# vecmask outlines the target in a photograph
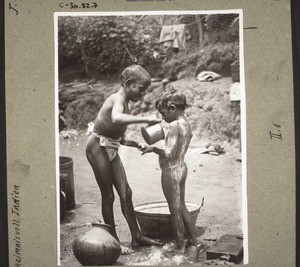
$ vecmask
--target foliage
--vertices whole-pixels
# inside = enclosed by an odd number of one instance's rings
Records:
[[[173,84],[185,93],[190,103],[190,108],[185,112],[191,124],[196,137],[212,140],[225,140],[229,142],[233,140],[238,140],[240,133],[240,123],[239,106],[233,106],[229,100],[229,89],[232,82],[230,78],[225,78],[211,84],[196,82],[194,78],[200,71],[207,70],[215,71],[224,77],[230,74],[230,65],[239,58],[239,41],[238,34],[232,37],[231,30],[232,22],[236,21],[237,15],[231,14],[221,14],[217,15],[209,15],[123,16],[115,16],[59,17],[59,37],[59,62],[60,72],[70,66],[83,66],[87,77],[92,76],[96,73],[117,73],[130,64],[140,64],[154,77],[164,78],[175,72],[179,80]],[[86,127],[87,123],[95,118],[105,99],[120,86],[115,82],[106,85],[103,78],[92,86],[85,85],[79,88],[75,86],[62,89],[60,93],[61,109],[65,118],[67,128],[81,129]],[[175,51],[167,51],[165,60],[153,56],[154,49],[160,51],[163,47],[158,43],[161,26],[166,25],[177,24],[185,22],[188,35],[185,50]],[[132,114],[140,114],[155,113],[154,102],[157,96],[163,89],[160,83],[153,83],[147,90],[145,97],[131,106]],[[82,77],[76,76],[81,81]]]
[[[152,35],[148,34],[145,30],[143,31],[137,22],[138,16],[124,17],[109,16],[103,17],[95,17],[91,16],[85,17],[74,17],[68,16],[59,18],[59,31],[58,35],[59,47],[59,65],[62,69],[74,63],[80,62],[85,65],[85,71],[89,74],[94,68],[99,73],[110,71],[118,70],[122,67],[132,64],[138,64],[142,65],[151,64],[151,49]]]
[[[58,24],[58,44],[59,52],[58,50],[59,62],[59,66],[61,70],[68,65],[71,64],[82,62],[81,55],[80,47],[78,41],[77,43],[78,28],[82,18],[78,18],[70,16],[71,17],[59,17]]]
[[[161,71],[166,73],[161,60],[153,57],[153,51],[160,48],[159,37],[162,26],[167,25],[182,23],[186,24],[187,38],[186,50],[182,58],[186,59],[186,51],[189,55],[194,53],[194,58],[190,62],[186,62],[181,66],[176,67],[188,74],[193,72],[190,70],[186,71],[185,67],[195,66],[200,62],[197,62],[197,56],[204,47],[207,47],[217,42],[235,42],[231,39],[230,30],[231,24],[237,16],[236,14],[211,14],[207,15],[173,15],[151,16],[144,15],[130,16],[65,16],[59,17],[58,26],[59,68],[63,70],[71,66],[81,64],[83,65],[86,76],[96,78],[97,74],[105,73],[108,74],[115,71],[119,72],[128,65],[135,64],[141,65],[147,69],[153,77]],[[171,53],[165,63],[177,57]]]

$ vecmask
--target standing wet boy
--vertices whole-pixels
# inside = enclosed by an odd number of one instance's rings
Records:
[[[90,124],[91,135],[88,140],[86,148],[86,156],[94,172],[96,180],[100,189],[102,198],[102,215],[105,223],[112,227],[111,234],[119,241],[116,232],[113,210],[114,195],[113,190],[114,186],[120,198],[122,212],[129,226],[132,238],[131,247],[147,245],[160,245],[162,244],[142,235],[141,231],[138,226],[134,211],[132,200],[132,192],[127,180],[125,171],[121,160],[118,154],[118,148],[120,144],[135,147],[142,150],[141,145],[134,141],[130,141],[123,139],[128,124],[144,123],[153,124],[161,121],[158,118],[130,115],[128,105],[129,101],[137,102],[145,93],[151,82],[151,78],[147,71],[138,65],[133,65],[124,69],[121,75],[121,86],[118,92],[114,93],[106,99],[98,114],[94,124]],[[128,248],[122,247],[121,253],[125,254],[133,252]]]
[[[163,121],[164,120],[171,125],[165,139],[165,145],[163,149],[157,148],[159,147],[145,145],[142,150],[143,154],[153,152],[159,155],[159,162],[162,173],[161,177],[162,189],[168,203],[169,209],[172,217],[173,227],[176,239],[177,247],[177,251],[181,253],[185,252],[184,229],[186,229],[188,236],[188,249],[191,250],[197,251],[197,240],[194,226],[191,221],[191,217],[185,205],[185,184],[187,176],[187,166],[184,160],[185,155],[192,137],[191,129],[184,115],[184,111],[187,105],[185,96],[173,88],[172,87],[163,92],[157,99],[155,105],[158,110],[161,113]]]

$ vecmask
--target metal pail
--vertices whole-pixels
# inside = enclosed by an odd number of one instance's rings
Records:
[[[60,156],[60,172],[61,186],[61,190],[65,193],[66,197],[66,208],[67,210],[71,209],[75,207],[75,200],[74,183],[73,166],[73,162],[72,158],[63,156]]]

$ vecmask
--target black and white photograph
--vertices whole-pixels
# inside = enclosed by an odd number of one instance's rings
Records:
[[[246,174],[246,120],[243,33],[243,12],[239,9],[234,10],[115,12],[54,12],[55,72],[56,163],[58,262],[61,266],[157,265],[218,265],[247,264],[251,257],[248,253],[248,228]]]

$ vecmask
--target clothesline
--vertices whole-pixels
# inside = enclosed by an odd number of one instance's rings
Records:
[[[142,27],[145,29],[154,28],[163,28],[165,26],[170,26],[184,24],[185,26],[189,26],[197,23],[202,22],[202,20],[198,20],[200,19],[193,21],[194,22],[186,23],[180,23],[164,25],[157,25],[146,26]],[[238,17],[234,19],[232,23],[233,24],[234,22],[235,24],[237,20],[238,21],[239,18]],[[155,20],[157,24],[159,24],[159,22]],[[131,22],[135,24],[132,20]],[[145,16],[144,14],[143,17]]]
[[[144,26],[144,28],[162,28],[164,26],[170,26],[174,25],[185,24],[187,26],[191,26],[189,25],[195,24],[199,22],[201,22],[201,20],[196,20],[196,21],[189,23],[182,23],[172,24],[164,25],[166,24],[162,25],[158,25]],[[132,22],[132,23],[136,24],[133,22]]]

